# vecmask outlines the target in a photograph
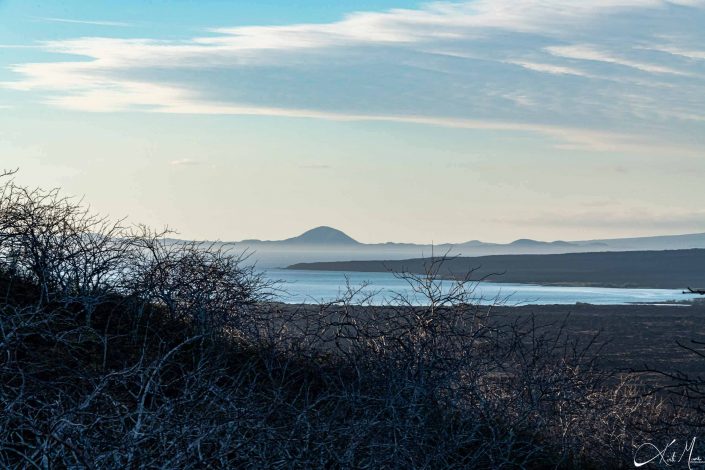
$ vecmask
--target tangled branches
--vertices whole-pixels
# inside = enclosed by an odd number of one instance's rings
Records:
[[[442,258],[431,259],[426,276],[399,273],[425,301],[397,296],[384,305],[369,305],[365,292],[350,285],[339,301],[320,305],[288,306],[272,302],[273,285],[246,265],[246,257],[237,257],[214,244],[183,243],[143,227],[129,228],[96,216],[56,191],[27,190],[9,182],[2,189],[0,219],[0,466],[27,468],[396,468],[605,467],[630,461],[635,442],[660,434],[659,422],[673,422],[679,412],[654,395],[646,396],[625,378],[599,369],[594,343],[573,340],[560,325],[539,324],[534,318],[509,319],[477,303],[473,283],[468,277],[443,290],[437,275]]]

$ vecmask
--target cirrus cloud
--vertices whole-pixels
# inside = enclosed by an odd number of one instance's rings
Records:
[[[561,149],[602,151],[698,154],[700,142],[690,137],[704,130],[701,112],[705,98],[699,52],[687,46],[703,38],[705,27],[705,0],[595,0],[578,3],[561,0],[478,0],[457,3],[437,2],[415,9],[396,9],[383,12],[358,12],[332,23],[213,28],[196,37],[173,41],[156,38],[80,37],[41,43],[40,48],[59,57],[53,61],[21,63],[10,66],[18,79],[0,84],[6,88],[33,93],[39,100],[51,106],[89,112],[140,112],[261,115],[345,121],[385,121],[476,130],[535,134]],[[648,18],[655,24],[654,31],[645,31],[640,22]],[[680,125],[668,123],[676,115]],[[683,18],[691,19],[684,29]]]

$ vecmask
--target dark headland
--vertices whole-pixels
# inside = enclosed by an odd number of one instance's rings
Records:
[[[448,278],[464,277],[472,271],[471,279],[496,282],[541,284],[546,285],[573,285],[603,287],[680,289],[687,287],[705,287],[705,249],[688,249],[683,250],[606,252],[533,255],[503,255],[449,258],[443,262],[438,271],[439,275]],[[291,264],[287,269],[361,272],[398,272],[425,273],[431,260],[426,258],[401,260],[351,261],[304,263]]]

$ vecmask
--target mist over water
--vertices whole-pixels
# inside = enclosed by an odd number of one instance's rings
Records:
[[[383,304],[393,299],[395,295],[405,295],[415,304],[423,304],[425,299],[414,292],[409,283],[396,277],[391,273],[373,272],[305,271],[299,270],[269,269],[264,273],[269,279],[282,281],[281,288],[276,300],[290,304],[328,302],[339,299],[345,292],[348,284],[354,288],[367,284],[357,300],[365,298],[365,293],[375,293],[371,303],[376,304]],[[691,300],[698,296],[683,293],[679,290],[661,289],[643,289],[547,286],[523,284],[479,282],[475,286],[472,296],[475,301],[484,304],[502,303],[509,306],[534,304],[538,305],[588,303],[598,305],[612,305],[642,303],[656,303]],[[454,281],[439,281],[443,289],[449,288]]]

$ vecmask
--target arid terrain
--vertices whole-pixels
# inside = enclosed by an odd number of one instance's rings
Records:
[[[498,308],[493,311],[497,316],[517,317],[534,314],[538,323],[545,324],[559,325],[564,321],[568,333],[587,338],[599,333],[598,344],[602,346],[601,363],[603,367],[612,369],[637,370],[649,367],[672,372],[679,370],[695,374],[702,372],[702,359],[680,347],[678,343],[692,346],[691,340],[705,341],[705,302],[695,302],[691,304],[657,305],[620,305],[530,306]]]
[[[651,369],[669,373],[683,372],[693,376],[702,373],[702,358],[684,348],[694,346],[693,341],[705,342],[705,300],[687,303],[623,305],[595,305],[587,304],[565,305],[537,305],[481,307],[481,311],[488,312],[492,322],[503,325],[533,321],[540,331],[556,333],[561,329],[565,335],[581,341],[582,345],[594,340],[593,351],[598,354],[600,367],[606,370],[631,371],[643,371]],[[295,311],[305,311],[312,315],[326,306],[309,304],[295,305],[276,304],[286,314]],[[641,375],[651,383],[665,383],[664,377],[652,371]],[[359,320],[367,317],[372,307],[358,307],[354,313]]]

